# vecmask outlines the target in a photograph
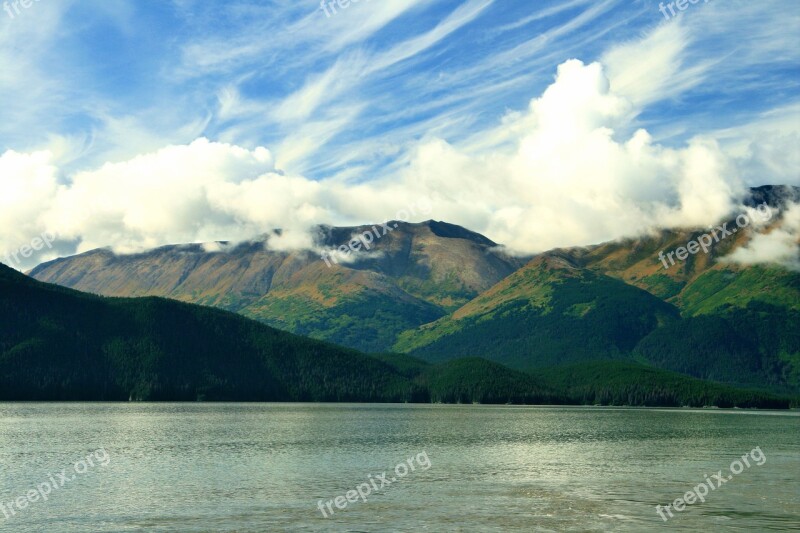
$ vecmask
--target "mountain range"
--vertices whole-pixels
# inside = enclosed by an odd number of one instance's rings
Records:
[[[304,250],[289,252],[269,250],[270,234],[257,241],[234,245],[223,243],[165,246],[146,253],[120,256],[105,248],[44,264],[29,273],[36,279],[100,295],[130,297],[157,296],[229,310],[291,332],[367,351],[382,351],[390,348],[400,333],[435,320],[460,307],[524,265],[525,260],[506,255],[489,239],[454,225],[430,221],[418,224],[392,222],[387,225],[393,229],[374,243],[374,253],[367,253],[355,263],[325,261],[321,254]],[[320,227],[318,233],[320,248],[335,250],[373,227],[364,226],[344,228]]]
[[[462,358],[435,365],[403,354],[368,355],[324,342],[290,334],[230,312],[154,297],[109,299],[35,281],[0,264],[0,401],[255,401],[412,402],[647,405],[658,406],[705,406],[787,408],[799,400],[759,391],[741,390],[635,364],[620,367],[611,380],[590,365],[538,374],[516,371],[484,359]],[[566,379],[565,373],[580,373],[580,379]]]
[[[620,370],[634,364],[732,385],[796,394],[800,387],[800,273],[777,266],[741,265],[718,260],[748,243],[748,232],[742,231],[666,270],[658,257],[661,251],[676,249],[706,233],[708,229],[664,230],[646,236],[587,247],[554,250],[532,257],[515,257],[491,240],[469,230],[442,222],[429,221],[417,224],[390,222],[391,230],[373,242],[370,249],[343,261],[328,261],[316,251],[271,251],[269,235],[245,244],[214,243],[167,246],[141,254],[118,255],[105,248],[46,263],[29,272],[32,278],[99,295],[119,297],[156,296],[223,309],[283,330],[367,352],[404,352],[434,365],[475,356],[525,373],[605,361]],[[752,206],[766,203],[779,211],[800,199],[799,188],[766,186],[752,190],[748,202]],[[372,226],[337,228],[318,227],[316,239],[317,250],[336,250]]]

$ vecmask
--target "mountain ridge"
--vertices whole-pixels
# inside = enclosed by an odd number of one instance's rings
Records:
[[[351,264],[326,264],[324,258],[309,251],[282,252],[268,250],[265,241],[241,243],[223,251],[207,251],[202,244],[164,246],[144,253],[119,256],[105,248],[42,264],[29,273],[34,278],[105,296],[160,296],[229,310],[283,329],[367,351],[380,351],[389,347],[400,332],[434,320],[459,307],[521,266],[525,260],[503,254],[492,241],[468,230],[442,222],[429,221],[416,224],[389,222],[396,228],[374,241],[373,248],[378,254],[368,255]],[[340,228],[320,227],[317,242],[321,249],[347,245],[357,233],[371,231],[371,225]]]
[[[561,386],[551,387],[546,380],[558,383],[558,373],[540,376],[523,373],[483,359],[461,359],[435,365],[405,355],[389,354],[370,356],[348,349],[279,331],[230,312],[154,297],[134,298],[107,298],[42,283],[0,265],[0,401],[262,401],[405,402],[563,404],[586,403],[590,397],[609,404],[632,401],[652,406],[709,405],[774,408],[786,408],[800,400],[756,391],[739,390],[676,375],[664,380],[664,384],[643,394],[637,381],[654,370],[636,366],[626,369],[612,384],[584,369],[581,391],[572,392]]]
[[[570,364],[578,360],[615,359],[641,362],[661,369],[740,386],[754,386],[787,391],[800,391],[800,273],[780,267],[755,265],[743,266],[716,260],[749,241],[748,232],[743,231],[668,271],[659,260],[659,251],[683,245],[707,230],[700,229],[663,230],[654,235],[584,247],[557,249],[539,255],[519,270],[456,311],[436,321],[402,333],[393,348],[434,362],[467,355],[479,356],[525,370],[555,364]],[[800,188],[766,187],[754,190],[754,198],[781,210],[800,197]],[[644,311],[636,315],[652,317],[646,329],[637,331],[634,320],[622,309],[633,309],[637,300]],[[653,297],[643,299],[630,288],[635,288]],[[601,302],[617,302],[619,307],[597,305]],[[655,313],[665,303],[669,312]],[[617,341],[632,332],[622,345]],[[782,223],[781,215],[770,224]],[[554,308],[561,317],[549,314]]]
[[[310,252],[271,252],[264,241],[221,246],[226,250],[209,250],[203,245],[176,245],[133,256],[118,256],[102,250],[41,265],[31,273],[34,277],[108,295],[143,296],[154,294],[226,309],[284,330],[370,352],[405,351],[437,363],[468,356],[483,357],[522,370],[593,360],[628,360],[726,383],[794,391],[800,387],[800,342],[791,331],[800,328],[800,274],[777,267],[745,266],[717,260],[746,245],[751,231],[742,231],[716,243],[706,252],[665,270],[658,254],[699,238],[706,228],[662,230],[649,235],[590,246],[551,250],[529,259],[508,256],[496,242],[456,225],[431,220],[414,224],[391,221],[384,224],[344,227],[320,226],[316,241],[322,249],[344,248],[346,255],[329,261]],[[751,207],[766,203],[782,214],[759,231],[771,231],[790,203],[800,199],[800,188],[767,186],[754,189],[745,204]],[[362,248],[362,253],[348,255],[351,248]],[[734,327],[738,335],[725,334]]]

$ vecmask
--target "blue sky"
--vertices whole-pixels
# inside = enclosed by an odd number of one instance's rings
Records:
[[[173,242],[247,238],[273,227],[295,228],[299,236],[284,246],[307,246],[300,234],[316,223],[349,223],[385,220],[421,195],[432,198],[435,218],[463,224],[526,253],[552,246],[587,244],[658,226],[700,224],[732,207],[745,184],[800,183],[797,149],[800,136],[800,4],[791,0],[702,0],[668,21],[651,0],[362,0],[328,17],[316,1],[116,0],[39,0],[27,9],[0,11],[0,209],[0,250],[15,250],[45,230],[59,234],[60,255],[106,245],[127,251]],[[200,164],[194,179],[185,169]]]

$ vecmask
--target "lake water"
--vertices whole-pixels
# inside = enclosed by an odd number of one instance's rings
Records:
[[[785,531],[800,528],[800,413],[711,410],[666,410],[460,406],[254,404],[0,404],[0,532],[43,532],[181,531],[190,532],[351,531],[660,531]],[[670,503],[721,470],[727,481],[695,504],[686,506],[665,524],[654,507]],[[740,474],[731,474],[731,462],[758,447]],[[359,486],[367,501],[351,491]]]

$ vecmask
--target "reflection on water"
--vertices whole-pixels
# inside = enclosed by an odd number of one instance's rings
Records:
[[[101,447],[111,456],[107,466],[91,469],[43,501],[37,501],[7,521],[0,510],[0,532],[228,531],[647,531],[665,528],[654,506],[669,504],[703,480],[759,445],[767,458],[765,465],[749,468],[699,503],[688,507],[669,521],[668,528],[689,531],[741,530],[780,531],[800,527],[800,413],[709,410],[664,410],[455,406],[250,404],[0,404],[0,502],[9,502]],[[432,467],[416,471],[370,495],[367,502],[351,503],[326,520],[318,508],[318,502],[331,500],[425,451]]]

